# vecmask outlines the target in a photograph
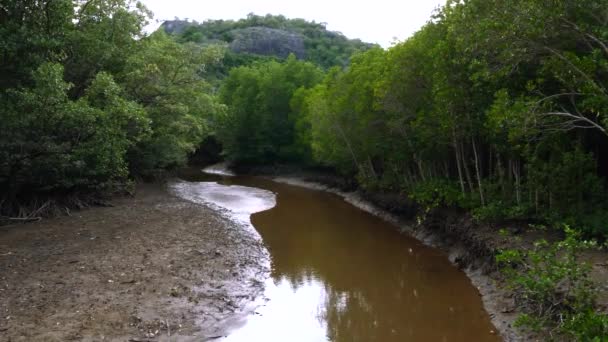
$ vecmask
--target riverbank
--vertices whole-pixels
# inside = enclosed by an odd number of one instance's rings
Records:
[[[504,249],[522,249],[531,248],[534,242],[540,239],[554,240],[558,237],[553,233],[529,229],[525,223],[515,222],[503,225],[477,224],[467,212],[443,209],[430,212],[422,224],[416,223],[415,217],[418,209],[411,201],[396,194],[379,194],[360,191],[349,181],[324,172],[312,171],[304,171],[295,167],[258,167],[250,169],[241,169],[237,171],[263,175],[276,181],[304,187],[332,192],[339,195],[352,204],[392,223],[403,233],[413,236],[427,245],[443,250],[450,261],[464,271],[479,292],[486,310],[490,315],[492,322],[505,341],[525,341],[544,340],[545,336],[529,332],[524,332],[514,327],[514,322],[521,313],[513,300],[512,294],[507,287],[506,280],[498,270],[494,258],[498,251]],[[594,252],[585,254],[584,259],[593,266],[592,277],[599,286],[598,307],[604,310],[608,309],[608,260],[606,252]],[[502,229],[509,231],[511,236],[504,236],[498,232]]]
[[[168,341],[203,341],[225,335],[236,316],[247,314],[246,304],[263,293],[263,282],[268,272],[268,255],[258,236],[223,217],[214,210],[179,199],[169,194],[162,185],[140,185],[134,197],[119,198],[112,201],[113,207],[97,207],[75,212],[70,215],[26,224],[0,227],[0,339],[4,341]]]

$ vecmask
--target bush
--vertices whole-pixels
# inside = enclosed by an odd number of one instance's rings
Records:
[[[496,259],[505,274],[514,293],[516,304],[526,312],[518,318],[516,324],[521,327],[535,330],[546,329],[554,329],[561,333],[584,340],[591,340],[607,335],[606,325],[607,319],[605,315],[595,314],[594,309],[597,290],[590,277],[591,265],[578,261],[581,251],[595,247],[596,242],[581,241],[578,233],[567,226],[565,226],[566,237],[563,241],[552,243],[542,240],[536,243],[533,249],[528,251],[514,250],[506,250],[497,255]]]
[[[468,207],[465,196],[463,196],[456,183],[446,180],[439,180],[441,179],[418,183],[410,193],[410,198],[428,210],[441,206],[452,206],[456,205],[464,208]]]
[[[0,139],[0,187],[10,202],[21,196],[54,191],[96,191],[127,182],[128,170],[125,159],[126,151],[138,137],[145,122],[141,120],[144,114],[140,106],[125,100],[119,101],[118,94],[120,89],[109,75],[101,73],[94,79],[85,96],[78,100],[70,100],[67,93],[71,85],[63,80],[63,66],[55,63],[47,63],[40,66],[33,76],[36,85],[32,89],[11,90],[2,111],[2,135]],[[125,130],[127,126],[131,128],[132,135]]]
[[[598,342],[605,341],[606,336],[608,336],[608,315],[591,310],[572,315],[564,322],[563,327],[564,332],[580,341],[587,341]]]
[[[495,221],[518,220],[529,218],[532,214],[532,208],[525,205],[508,205],[501,201],[495,201],[488,204],[484,207],[479,207],[472,210],[472,213],[475,220],[479,222]]]

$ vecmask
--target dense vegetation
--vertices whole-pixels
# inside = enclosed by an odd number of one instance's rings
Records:
[[[478,219],[534,219],[551,222],[564,220],[592,235],[600,236],[608,233],[605,188],[606,135],[608,97],[605,89],[608,67],[605,34],[603,1],[560,1],[549,9],[540,1],[451,1],[423,28],[408,40],[387,50],[376,48],[354,56],[348,67],[331,69],[319,85],[294,92],[291,110],[283,110],[284,116],[291,118],[293,135],[311,151],[310,158],[321,164],[334,167],[345,175],[356,177],[362,187],[407,194],[423,204],[447,204],[473,210]],[[249,101],[231,86],[241,71],[230,74],[224,88],[224,96],[239,104],[233,111],[246,111],[256,116],[254,108],[265,101],[248,93]],[[227,153],[238,160],[243,156]],[[266,125],[261,116],[257,123]],[[265,66],[252,66],[252,71]]]
[[[0,215],[29,215],[50,207],[45,199],[58,195],[97,194],[123,190],[129,183],[130,176],[147,175],[185,162],[189,153],[195,149],[208,131],[208,118],[223,110],[200,75],[203,67],[219,62],[222,50],[212,47],[203,49],[192,44],[179,44],[160,31],[147,37],[141,32],[150,14],[143,6],[124,0],[90,1],[55,0],[51,1],[20,1],[4,1],[0,8],[0,42],[2,58],[0,64]]]
[[[243,163],[286,162],[294,162],[303,161],[309,156],[307,144],[303,143],[296,138],[297,117],[290,107],[290,102],[297,90],[313,86],[321,80],[322,72],[318,67],[310,63],[297,60],[292,54],[283,64],[273,61],[235,68],[224,82],[219,95],[222,102],[229,106],[230,112],[219,120],[219,136],[223,144],[225,153],[233,159]]]
[[[339,32],[328,31],[323,23],[310,22],[303,19],[289,19],[281,15],[275,16],[271,15],[261,16],[250,14],[247,18],[236,21],[230,20],[211,20],[200,23],[190,23],[178,20],[164,23],[164,27],[167,32],[176,35],[179,41],[186,42],[193,42],[205,45],[210,44],[228,44],[231,51],[237,54],[247,54],[255,56],[270,56],[284,58],[291,54],[325,68],[339,65],[343,66],[347,64],[352,54],[358,51],[365,51],[374,45],[355,39],[349,39]]]
[[[507,279],[508,286],[514,290],[513,295],[514,302],[522,312],[515,322],[516,326],[540,330],[545,329],[549,337],[563,336],[580,341],[602,341],[608,334],[608,314],[596,312],[597,287],[591,276],[592,266],[581,258],[582,253],[591,249],[597,249],[597,242],[581,240],[580,232],[578,232],[565,225],[564,230],[566,235],[565,240],[551,243],[545,240],[538,240],[530,250],[504,250],[495,257]]]

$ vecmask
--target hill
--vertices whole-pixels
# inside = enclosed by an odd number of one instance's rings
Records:
[[[272,15],[261,16],[250,14],[245,19],[237,20],[210,20],[202,23],[179,20],[165,21],[161,27],[167,33],[177,37],[179,41],[203,44],[227,44],[233,53],[285,58],[292,53],[298,58],[310,61],[324,68],[329,68],[333,66],[343,66],[347,64],[352,54],[359,51],[365,51],[375,46],[374,44],[366,43],[358,39],[349,39],[339,32],[327,30],[324,23],[309,22],[303,19],[289,19],[281,15],[276,16]]]

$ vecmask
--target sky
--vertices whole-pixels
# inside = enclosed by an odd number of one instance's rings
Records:
[[[400,41],[409,37],[427,22],[435,9],[444,4],[446,0],[368,0],[364,1],[356,0],[347,1],[341,0],[336,1],[326,0],[300,0],[296,1],[282,0],[216,0],[212,1],[200,0],[141,0],[148,8],[154,12],[154,23],[149,29],[154,29],[165,20],[171,20],[175,18],[203,21],[207,19],[238,19],[245,18],[249,12],[259,15],[272,14],[276,15],[281,14],[289,18],[302,18],[306,20],[326,23],[329,30],[341,32],[349,38],[358,38],[366,42],[377,43],[384,47],[389,47],[395,39]]]

